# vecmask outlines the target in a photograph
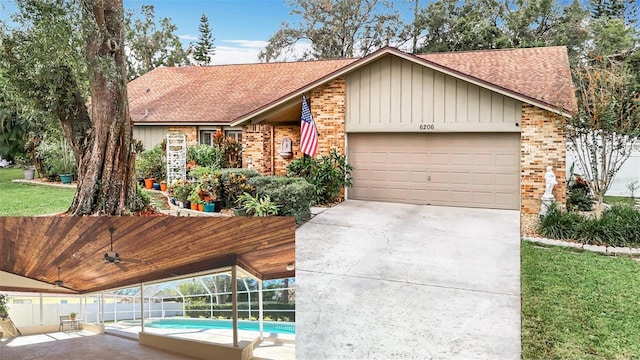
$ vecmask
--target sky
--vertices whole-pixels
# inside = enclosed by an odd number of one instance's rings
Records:
[[[176,33],[181,39],[186,48],[190,42],[195,43],[199,34],[198,28],[203,11],[208,18],[214,40],[215,54],[212,58],[212,64],[258,63],[258,52],[267,45],[267,40],[279,29],[281,22],[290,18],[290,9],[284,0],[124,0],[124,8],[132,10],[139,9],[144,5],[154,5],[156,19],[167,17],[171,19],[178,29]]]

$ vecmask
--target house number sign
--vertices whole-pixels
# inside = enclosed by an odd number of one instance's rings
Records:
[[[435,130],[435,125],[433,124],[420,124],[419,126],[419,130],[424,131],[428,131]]]

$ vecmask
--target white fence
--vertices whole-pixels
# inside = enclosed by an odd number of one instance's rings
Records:
[[[59,324],[59,316],[69,315],[69,313],[74,312],[78,314],[78,319],[85,322],[94,323],[99,322],[100,303],[82,304],[42,304],[42,317],[41,314],[41,306],[38,302],[29,304],[10,304],[10,308],[9,315],[18,328],[29,326],[46,325]],[[116,321],[123,320],[140,319],[140,304],[126,303],[104,303],[104,321]],[[183,307],[182,303],[167,302],[161,303],[144,303],[145,308],[144,313],[145,318],[152,317],[179,316],[183,316]]]
[[[627,186],[637,180],[639,186],[640,184],[640,151],[634,151],[621,168],[616,175],[610,188],[606,195],[613,196],[632,196]],[[580,174],[581,172],[578,166],[577,157],[571,152],[567,150],[566,169],[568,177],[572,163],[576,163],[574,172]],[[640,190],[638,190],[635,195],[636,196],[640,195]]]

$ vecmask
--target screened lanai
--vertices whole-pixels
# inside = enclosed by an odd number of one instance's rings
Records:
[[[64,316],[63,312],[77,312],[83,326],[118,331],[117,326],[139,326],[139,342],[146,345],[191,348],[184,344],[177,346],[166,339],[167,333],[153,328],[161,319],[181,317],[196,320],[214,320],[231,323],[231,329],[224,330],[232,340],[222,344],[241,349],[248,342],[241,339],[244,330],[238,327],[240,321],[275,320],[283,325],[294,320],[295,230],[293,218],[257,218],[237,217],[225,219],[212,218],[140,217],[62,217],[58,218],[0,218],[0,253],[5,254],[0,260],[0,292],[21,297],[31,293],[31,307],[28,313],[32,325],[23,327],[21,316],[13,313],[26,306],[28,302],[12,304],[12,316],[19,328],[28,329],[30,333],[51,330],[48,317]],[[58,304],[55,316],[51,315],[47,301],[64,292],[66,304]],[[105,262],[104,254],[110,251],[118,252],[123,261],[118,264]],[[285,288],[276,291],[278,280]],[[110,240],[110,228],[115,229]]]

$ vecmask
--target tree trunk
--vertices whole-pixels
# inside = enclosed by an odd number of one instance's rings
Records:
[[[137,190],[134,171],[135,155],[132,151],[132,124],[128,110],[126,70],[123,48],[124,37],[123,18],[124,10],[122,0],[107,0],[101,1],[83,0],[84,33],[90,85],[90,104],[86,116],[81,116],[79,122],[69,121],[62,121],[65,134],[72,142],[78,163],[78,186],[76,194],[68,213],[72,215],[102,214],[107,215],[121,215],[127,213],[137,198]],[[75,102],[82,102],[79,96]]]

